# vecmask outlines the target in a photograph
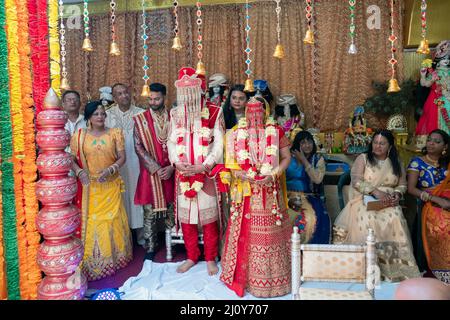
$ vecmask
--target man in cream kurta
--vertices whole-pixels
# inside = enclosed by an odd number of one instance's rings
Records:
[[[143,207],[139,205],[134,204],[135,193],[140,170],[139,169],[139,160],[136,154],[134,146],[134,124],[133,117],[145,110],[135,106],[131,101],[131,97],[129,89],[126,85],[119,83],[112,86],[112,92],[114,100],[114,104],[106,111],[107,115],[105,125],[110,128],[121,128],[123,131],[125,142],[126,161],[125,165],[120,168],[120,172],[125,184],[125,192],[122,194],[126,211],[128,216],[129,225],[131,229],[136,229],[136,237],[139,244],[144,245],[143,230]]]
[[[175,84],[177,88],[177,107],[171,110],[171,125],[167,144],[170,162],[176,167],[176,218],[181,224],[188,259],[178,267],[177,272],[187,272],[198,260],[200,253],[198,246],[198,224],[203,228],[204,253],[207,264],[208,274],[213,275],[219,272],[214,259],[218,256],[218,245],[219,235],[218,224],[220,217],[220,196],[216,182],[212,174],[216,165],[223,163],[223,147],[224,121],[221,108],[206,102],[204,95],[206,84],[203,76],[195,74],[195,70],[191,68],[182,68]],[[201,190],[193,186],[201,181],[204,181]],[[194,179],[186,183],[185,179]]]

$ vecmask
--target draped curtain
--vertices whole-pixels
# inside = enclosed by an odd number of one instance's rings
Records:
[[[273,94],[295,93],[302,110],[306,113],[307,127],[317,126],[322,131],[343,131],[348,125],[348,118],[354,107],[373,94],[372,81],[387,81],[390,77],[390,44],[388,40],[390,33],[390,19],[389,0],[357,0],[355,12],[357,56],[347,54],[350,42],[349,33],[349,6],[347,1],[316,0],[314,16],[315,46],[305,45],[302,41],[306,31],[305,2],[297,0],[282,0],[281,25],[282,29],[281,40],[287,56],[280,61],[272,57],[277,40],[275,5],[274,1],[253,2],[250,11],[252,71],[255,79],[266,79]],[[82,51],[83,31],[74,29],[66,31],[68,71],[71,87],[80,92],[84,103],[90,98],[98,99],[100,87],[120,82],[131,85],[134,99],[138,105],[146,105],[140,96],[143,80],[143,54],[141,34],[142,12],[118,13],[116,20],[116,29],[121,55],[117,57],[109,57],[110,27],[108,14],[90,16],[90,35],[95,52],[87,53]],[[179,53],[171,49],[174,23],[171,9],[150,10],[147,17],[149,40],[149,70],[150,82],[160,82],[167,85],[169,104],[175,100],[174,82],[177,78],[179,69],[184,66],[195,67],[198,60],[196,46],[197,32],[195,7],[179,7],[179,33],[184,47]],[[228,76],[231,84],[245,82],[245,9],[243,4],[224,5],[203,6],[203,58],[208,76],[220,71]],[[395,33],[398,37],[396,56],[399,62],[397,67],[398,81],[402,81],[402,23],[403,1],[395,0]],[[370,4],[380,7],[381,28],[370,30],[365,23],[371,14],[366,12]],[[369,116],[369,125],[376,127],[383,126],[381,120]]]

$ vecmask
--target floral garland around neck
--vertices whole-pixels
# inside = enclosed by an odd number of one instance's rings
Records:
[[[199,155],[197,161],[202,164],[208,153],[208,147],[210,138],[211,130],[209,126],[210,115],[208,107],[205,104],[201,112],[201,128],[199,131],[200,140]],[[191,200],[196,197],[199,191],[202,190],[205,180],[205,173],[199,173],[192,176],[185,176],[180,174],[180,188],[185,197]],[[186,129],[180,127],[177,132],[177,137],[176,152],[180,161],[190,163],[186,153],[187,150],[185,137]]]
[[[238,164],[248,177],[256,180],[265,178],[264,176],[272,175],[273,179],[273,202],[271,210],[276,219],[276,225],[281,225],[281,221],[283,217],[279,209],[277,199],[277,190],[279,186],[276,176],[277,169],[274,170],[274,166],[278,153],[279,149],[275,142],[277,136],[276,121],[270,116],[266,122],[265,133],[265,138],[266,142],[265,153],[262,160],[257,152],[256,159],[252,159],[249,148],[249,136],[246,118],[243,118],[239,120],[234,143],[234,149],[238,162]],[[232,214],[231,219],[235,220],[238,217],[242,210],[242,204],[237,204],[234,200],[232,202],[230,210]],[[250,161],[255,162],[259,160],[263,162],[259,170],[255,164]]]

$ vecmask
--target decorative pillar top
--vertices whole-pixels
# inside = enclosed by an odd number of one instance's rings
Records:
[[[55,91],[51,88],[50,88],[47,93],[44,99],[43,105],[43,109],[46,110],[57,109],[61,109],[61,102]]]

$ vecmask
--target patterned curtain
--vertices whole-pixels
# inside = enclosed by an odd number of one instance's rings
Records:
[[[298,0],[283,0],[282,5],[282,42],[285,48],[286,56],[281,62],[272,57],[277,40],[275,1],[254,2],[250,11],[252,66],[255,79],[266,79],[273,94],[294,93],[306,115],[307,127],[315,126],[324,131],[345,130],[348,124],[348,116],[355,106],[364,102],[365,98],[373,94],[372,81],[386,81],[390,78],[389,70],[390,48],[388,39],[390,18],[389,1],[381,0],[358,0],[355,11],[357,55],[348,55],[349,37],[349,6],[347,1],[315,0],[315,47],[304,45],[302,41],[306,31],[305,2]],[[132,85],[134,100],[141,105],[145,103],[139,96],[143,84],[141,27],[142,19],[141,12],[118,13],[116,17],[118,41],[122,54],[118,57],[109,57],[110,29],[108,14],[90,16],[91,38],[95,51],[88,54],[81,50],[83,35],[82,29],[67,31],[67,54],[69,78],[72,88],[81,92],[84,103],[89,95],[95,100],[99,95],[98,89],[102,86],[122,82]],[[149,11],[147,21],[149,25],[149,74],[151,82],[160,82],[168,86],[169,104],[175,99],[174,82],[182,66],[196,66],[196,24],[195,7],[179,7],[180,34],[184,48],[179,52],[172,51],[173,21],[171,9]],[[243,4],[203,6],[204,61],[208,75],[218,72],[226,74],[232,84],[244,82],[245,9]],[[397,13],[396,18],[397,52],[399,81],[402,81],[403,64],[402,43],[402,19],[403,1],[397,0],[395,4]],[[377,5],[380,9],[381,29],[368,30],[366,22],[371,13],[366,12],[369,5]],[[374,117],[369,117],[369,125],[377,127],[383,124]]]

